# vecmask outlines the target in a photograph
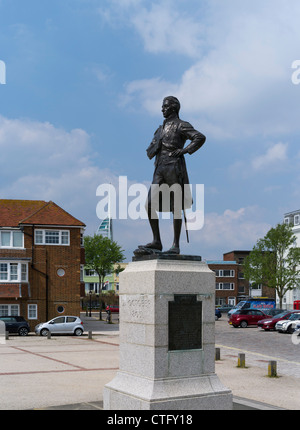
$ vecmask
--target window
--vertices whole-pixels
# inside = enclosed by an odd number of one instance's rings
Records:
[[[12,262],[0,262],[0,284],[2,282],[1,281],[8,282],[27,282],[28,280],[28,270],[27,265],[26,263]]]
[[[69,230],[35,230],[35,244],[40,245],[60,245],[69,246],[70,244],[70,234]]]
[[[28,307],[28,319],[37,319],[37,304],[29,304]]]
[[[299,225],[300,221],[300,215],[298,214],[299,215],[295,215],[294,218],[294,225]]]
[[[234,277],[235,275],[235,271],[233,270],[215,270],[216,276],[217,277]]]
[[[6,231],[4,230],[0,232],[0,247],[3,248],[24,248],[23,239],[23,233],[20,231]]]
[[[234,290],[234,283],[216,283],[216,290]]]
[[[7,304],[9,305],[0,305],[0,316],[19,316],[19,305],[11,305]]]

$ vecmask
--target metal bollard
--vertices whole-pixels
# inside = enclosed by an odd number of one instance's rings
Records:
[[[9,338],[9,333],[7,330],[5,333],[5,339],[8,340]]]
[[[271,377],[277,377],[277,362],[275,361],[269,361],[268,368],[268,376]]]
[[[221,359],[220,356],[220,348],[215,348],[215,361],[219,361]]]
[[[243,353],[239,353],[238,356],[238,366],[236,366],[240,368],[244,368],[246,367],[245,358],[245,354]]]
[[[92,339],[92,331],[88,331],[88,339]]]
[[[47,339],[51,339],[51,332],[49,331],[48,330]]]

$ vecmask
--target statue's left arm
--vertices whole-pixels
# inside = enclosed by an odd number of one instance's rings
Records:
[[[202,147],[202,146],[205,142],[206,138],[202,133],[194,129],[192,125],[190,123],[186,122],[182,122],[181,125],[181,132],[182,134],[186,139],[191,141],[184,149],[184,153],[187,153],[192,154]]]
[[[172,155],[175,156],[180,156],[188,153],[192,154],[202,147],[206,140],[206,137],[200,132],[194,129],[192,125],[190,123],[182,121],[180,125],[179,131],[182,135],[183,141],[190,140],[191,142],[184,148],[173,151]]]

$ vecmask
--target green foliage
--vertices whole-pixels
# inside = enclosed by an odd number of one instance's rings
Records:
[[[282,299],[284,295],[288,290],[292,290],[300,285],[300,248],[295,246],[296,238],[293,233],[291,225],[282,224],[278,224],[275,228],[271,228],[264,238],[260,239],[244,262],[244,277],[254,284],[262,284],[276,290],[280,301],[280,307],[282,307]]]
[[[85,257],[86,265],[89,269],[93,270],[97,273],[99,277],[100,285],[102,286],[105,276],[106,276],[113,271],[113,264],[121,262],[125,260],[124,252],[118,244],[110,239],[94,233],[94,236],[84,236]],[[119,265],[116,271],[120,271]]]

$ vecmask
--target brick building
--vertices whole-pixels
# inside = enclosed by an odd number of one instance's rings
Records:
[[[48,320],[58,315],[80,315],[80,294],[84,289],[84,285],[81,281],[81,268],[84,263],[84,249],[82,245],[82,235],[86,225],[75,218],[53,202],[26,200],[0,200],[0,315],[21,315],[27,319],[32,330],[37,323]]]
[[[250,297],[262,297],[275,298],[275,290],[261,285],[249,285],[249,281],[244,278],[243,267],[244,259],[249,255],[250,251],[235,250],[223,254],[223,260],[207,261],[208,267],[216,273],[216,305],[235,305],[240,301]]]

